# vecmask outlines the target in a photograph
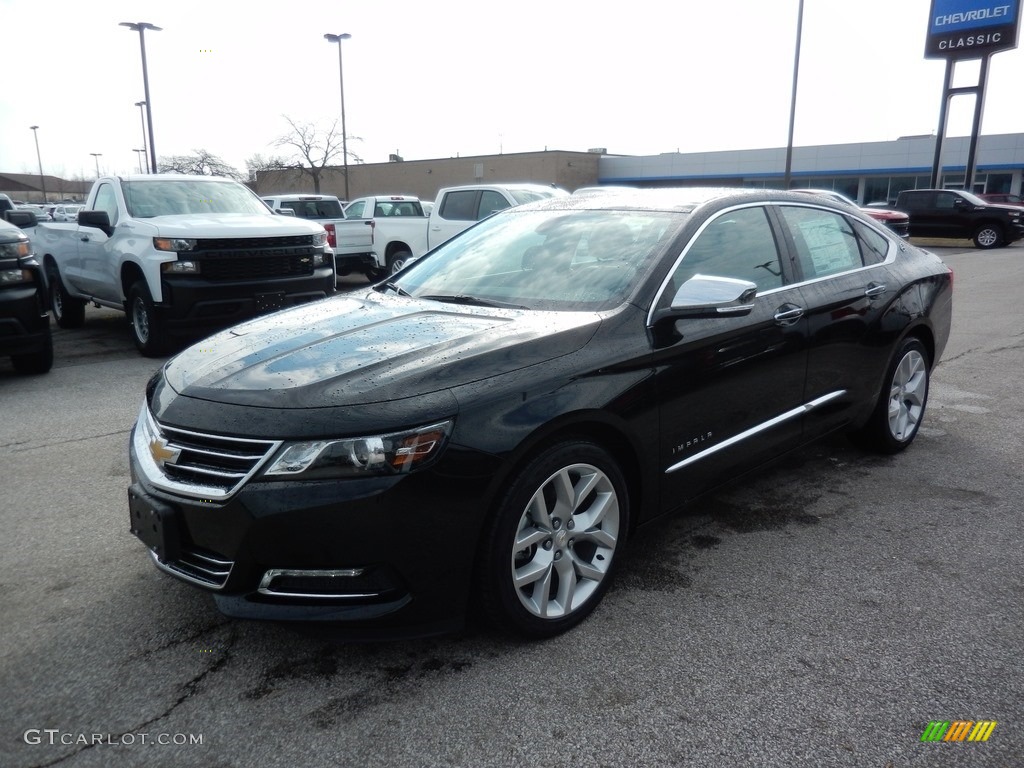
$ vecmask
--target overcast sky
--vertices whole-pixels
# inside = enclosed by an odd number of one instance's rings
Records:
[[[365,162],[385,162],[391,152],[410,160],[551,149],[582,151],[598,146],[620,154],[657,154],[786,146],[799,0],[629,0],[522,0],[506,3],[454,0],[305,0],[298,2],[159,0],[0,0],[4,82],[0,85],[0,172],[39,172],[31,126],[36,124],[44,172],[69,177],[95,175],[94,151],[104,174],[136,170],[143,133],[136,103],[144,98],[138,34],[117,23],[145,21],[164,28],[145,35],[158,157],[204,148],[240,169],[252,154],[282,154],[271,144],[289,130],[283,116],[324,126],[340,116],[337,46],[322,39],[325,32],[352,34],[344,44],[345,100],[350,152]],[[945,62],[923,58],[930,0],[806,0],[794,144],[798,146],[882,140],[936,132]],[[987,134],[1024,132],[1024,51],[1016,49],[993,56],[982,131]],[[949,135],[969,135],[972,98],[959,96],[953,103]],[[976,64],[960,70],[957,84],[972,85]]]

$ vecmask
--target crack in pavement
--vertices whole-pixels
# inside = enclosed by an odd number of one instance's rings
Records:
[[[197,694],[202,683],[208,676],[221,670],[233,657],[233,651],[238,639],[235,625],[225,621],[230,630],[223,650],[217,658],[205,669],[178,687],[179,695],[163,712],[116,734],[109,734],[109,738],[119,741],[129,734],[135,734],[172,715],[176,709]],[[97,743],[91,743],[48,762],[36,764],[30,768],[51,768],[97,746]],[[172,643],[166,647],[171,647],[180,643]]]

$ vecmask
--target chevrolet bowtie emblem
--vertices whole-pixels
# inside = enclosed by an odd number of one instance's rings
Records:
[[[181,454],[181,450],[168,447],[168,443],[164,440],[160,438],[154,438],[149,444],[151,455],[155,462],[162,467],[165,463],[174,464]]]

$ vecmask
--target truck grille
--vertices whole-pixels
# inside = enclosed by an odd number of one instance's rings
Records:
[[[311,253],[287,256],[265,256],[256,251],[237,255],[230,258],[205,258],[201,255],[197,257],[201,264],[201,273],[204,278],[211,280],[239,281],[243,280],[293,276],[310,275],[314,272],[313,257]]]
[[[280,445],[279,441],[250,439],[196,432],[158,424],[144,404],[133,435],[133,447],[140,466],[148,479],[154,486],[171,493],[208,501],[220,501],[229,498],[267,461]]]
[[[315,272],[314,256],[322,251],[315,243],[313,235],[254,238],[197,239],[195,248],[188,253],[188,258],[200,262],[200,273],[206,279],[214,281],[232,281],[263,280],[282,277],[310,276]]]
[[[220,238],[198,239],[193,251],[257,251],[262,249],[281,248],[293,248],[314,245],[314,235],[301,235],[299,236],[288,236],[249,238]]]

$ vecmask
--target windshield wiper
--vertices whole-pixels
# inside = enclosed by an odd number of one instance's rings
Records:
[[[376,286],[376,290],[381,291],[381,292],[387,289],[391,289],[398,294],[405,297],[411,297],[411,294],[393,282],[388,282],[380,286]]]
[[[522,309],[529,309],[529,307],[515,304],[496,301],[465,294],[432,294],[418,297],[425,299],[451,303],[499,308]]]

